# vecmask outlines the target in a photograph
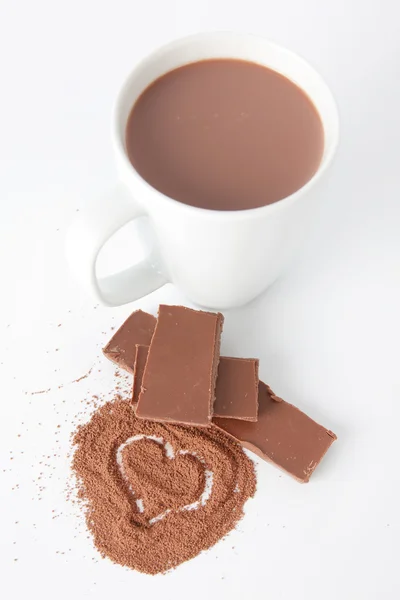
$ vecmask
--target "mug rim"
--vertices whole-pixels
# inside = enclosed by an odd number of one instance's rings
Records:
[[[316,69],[300,55],[272,41],[265,37],[253,34],[230,31],[217,31],[215,32],[202,32],[178,38],[157,48],[139,61],[129,73],[120,89],[114,106],[112,123],[113,127],[112,131],[114,146],[125,167],[129,170],[137,183],[147,195],[152,195],[152,201],[167,206],[175,210],[183,210],[194,215],[212,218],[216,220],[240,220],[244,218],[256,218],[268,212],[281,210],[297,201],[317,183],[331,164],[336,153],[339,141],[339,113],[336,100],[330,88]],[[187,204],[168,196],[155,188],[144,179],[131,163],[127,155],[123,136],[120,130],[120,118],[123,101],[132,80],[139,69],[145,67],[147,62],[184,43],[210,38],[218,36],[243,41],[255,39],[304,64],[313,71],[314,75],[330,97],[333,121],[333,138],[327,155],[323,157],[317,170],[311,178],[301,187],[290,195],[269,204],[259,207],[235,210],[219,210],[200,207]],[[322,122],[326,122],[320,114]],[[123,129],[125,133],[126,122]],[[314,103],[313,98],[309,99]]]

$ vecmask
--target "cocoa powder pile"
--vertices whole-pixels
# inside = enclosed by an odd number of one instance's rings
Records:
[[[246,455],[239,444],[215,427],[201,428],[164,424],[137,419],[129,401],[120,399],[106,404],[95,412],[88,423],[80,427],[74,437],[76,448],[73,460],[73,468],[78,478],[79,498],[84,502],[88,527],[101,554],[118,563],[148,574],[164,572],[194,557],[212,546],[233,529],[242,516],[244,503],[255,493],[256,481],[253,463]]]

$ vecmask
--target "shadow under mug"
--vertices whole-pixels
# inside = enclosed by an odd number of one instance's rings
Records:
[[[319,74],[299,56],[265,39],[251,35],[225,32],[199,34],[172,42],[153,53],[134,68],[119,93],[114,111],[112,137],[119,178],[116,188],[109,193],[89,203],[68,230],[66,249],[69,265],[79,281],[105,305],[114,306],[137,300],[169,282],[173,283],[193,302],[201,306],[222,309],[243,305],[257,296],[279,277],[306,237],[324,193],[327,172],[336,151],[339,135],[339,123],[337,107],[331,92]],[[284,199],[264,207],[237,211],[220,211],[197,208],[171,199],[153,188],[137,173],[127,157],[125,146],[125,127],[133,104],[150,83],[166,72],[188,63],[213,58],[233,58],[251,61],[267,66],[289,78],[307,93],[320,114],[324,130],[324,151],[319,169],[303,187]],[[148,218],[150,229],[146,258],[128,269],[102,279],[96,277],[96,259],[102,247],[113,234],[128,222],[143,216]]]

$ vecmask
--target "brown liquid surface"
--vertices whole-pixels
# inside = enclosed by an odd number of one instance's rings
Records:
[[[232,59],[217,59],[192,63],[169,72],[155,81],[144,91],[135,104],[129,117],[126,130],[126,148],[131,163],[142,177],[153,187],[168,196],[188,205],[217,210],[237,210],[254,208],[270,204],[286,197],[302,187],[317,171],[323,153],[324,135],[321,119],[309,97],[293,82],[272,70],[254,63]]]

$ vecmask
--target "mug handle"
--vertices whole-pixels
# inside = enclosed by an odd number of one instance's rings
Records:
[[[110,237],[125,224],[134,219],[146,214],[142,207],[134,199],[124,184],[120,183],[111,192],[85,207],[70,227],[67,233],[66,244],[66,253],[68,262],[72,272],[84,287],[89,289],[102,304],[109,306],[118,306],[138,299],[154,291],[168,282],[163,275],[157,271],[147,259],[123,271],[101,279],[96,277],[96,259],[101,249]]]

